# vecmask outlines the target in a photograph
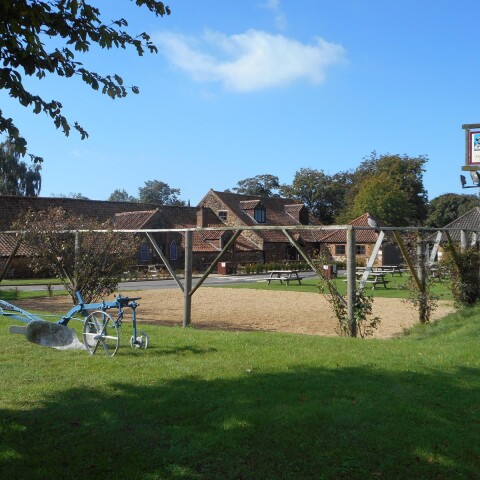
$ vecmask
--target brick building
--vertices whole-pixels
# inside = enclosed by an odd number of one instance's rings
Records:
[[[56,197],[31,197],[0,195],[0,232],[11,230],[13,222],[23,213],[29,210],[34,211],[41,211],[56,207],[60,207],[75,214],[95,218],[102,222],[113,219],[116,213],[127,211],[136,211],[155,208],[153,205],[128,202],[116,202],[76,199]],[[21,244],[9,271],[9,275],[22,277],[31,273],[28,264],[29,252]],[[15,246],[17,240],[14,236],[0,233],[0,268],[1,270]]]
[[[263,197],[210,190],[199,203],[197,207],[171,206],[161,206],[143,203],[102,201],[64,198],[0,196],[0,232],[12,229],[12,224],[21,213],[28,210],[39,211],[54,207],[59,207],[76,214],[95,218],[102,222],[113,219],[117,229],[180,229],[202,227],[231,227],[231,230],[218,231],[200,230],[193,233],[193,268],[198,271],[204,271],[217,256],[233,234],[236,227],[251,226],[286,226],[297,242],[309,252],[328,251],[332,261],[345,259],[346,234],[344,230],[295,230],[295,226],[309,225],[320,226],[320,222],[310,215],[306,207],[294,200],[277,197]],[[269,230],[243,231],[230,250],[221,259],[236,264],[294,261],[301,259],[300,254],[281,231]],[[157,232],[152,236],[173,268],[182,270],[184,263],[184,234],[177,232]],[[376,240],[376,234],[372,231],[357,231],[357,254],[359,259],[368,257]],[[159,255],[145,236],[138,254],[138,265],[161,263]],[[14,248],[16,240],[12,235],[0,233],[0,268]],[[29,253],[21,246],[15,257],[13,268],[15,275],[21,276],[26,274]],[[393,262],[389,253],[389,246],[383,248],[383,263]],[[366,214],[350,223],[356,225],[366,225]]]
[[[288,226],[296,241],[309,252],[318,251],[320,246],[320,242],[325,234],[322,230],[295,231],[295,226],[308,225],[321,225],[317,219],[309,215],[307,208],[295,200],[277,197],[263,197],[210,190],[199,203],[199,208],[209,209],[222,222],[223,226],[231,226],[232,228],[240,226]],[[281,231],[267,230],[244,231],[240,237],[242,244],[236,245],[234,253],[238,253],[234,260],[244,259],[256,263],[296,260],[300,259],[300,254]]]
[[[322,239],[322,252],[326,254],[333,262],[346,262],[346,254],[347,234],[346,230],[333,230]],[[378,237],[378,233],[373,230],[362,230],[360,229],[355,231],[356,243],[356,261],[357,265],[365,265],[372,253],[373,249]],[[394,243],[384,240],[381,248],[375,261],[375,265],[395,265],[403,262],[403,258],[398,246]],[[370,214],[366,213],[348,223],[350,225],[360,227],[369,227],[367,219]],[[376,218],[377,224],[381,227],[383,223]]]

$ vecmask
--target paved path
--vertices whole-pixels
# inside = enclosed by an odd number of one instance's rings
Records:
[[[166,289],[179,288],[174,279],[161,279],[159,280],[143,280],[120,282],[118,289],[119,291],[136,290]],[[204,281],[203,285],[226,285],[230,284],[256,282],[266,277],[266,274],[252,275],[222,275],[212,274]],[[3,285],[0,283],[0,290],[11,290],[16,288],[27,291],[39,291],[46,290],[46,284],[42,285],[20,285],[17,287],[13,285]],[[302,276],[306,278],[313,278],[317,275],[313,272],[302,272]],[[52,290],[63,290],[63,286],[59,285],[52,285]],[[193,281],[194,286],[200,277],[200,276],[194,276]],[[180,279],[183,283],[183,278]]]

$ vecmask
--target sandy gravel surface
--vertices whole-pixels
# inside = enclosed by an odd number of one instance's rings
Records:
[[[198,328],[238,330],[255,330],[288,332],[312,335],[336,336],[337,320],[332,316],[329,304],[322,295],[314,293],[267,291],[261,290],[201,287],[192,297],[192,324]],[[173,290],[156,290],[128,291],[128,297],[141,297],[137,311],[139,323],[156,323],[164,325],[181,325],[183,318],[183,295],[179,289]],[[373,305],[374,315],[381,317],[381,323],[374,336],[378,338],[387,338],[401,334],[404,329],[418,322],[418,313],[411,304],[400,299],[392,299],[376,298]],[[56,297],[12,302],[21,307],[63,313],[67,312],[72,304],[68,297]],[[433,315],[434,319],[440,318],[453,311],[452,302],[440,302]]]

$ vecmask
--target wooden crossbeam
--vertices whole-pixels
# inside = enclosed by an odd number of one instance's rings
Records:
[[[371,254],[367,262],[365,270],[362,275],[359,286],[359,290],[364,290],[368,277],[372,270],[374,263],[382,244],[385,235],[384,231],[380,231],[378,237]]]
[[[424,287],[423,283],[418,276],[416,268],[401,237],[398,231],[393,231],[394,237],[402,253],[412,275],[420,292],[424,292]]]

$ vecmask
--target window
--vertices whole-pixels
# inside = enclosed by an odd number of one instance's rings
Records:
[[[345,255],[346,251],[346,246],[344,245],[335,245],[335,255]]]
[[[356,247],[356,254],[359,255],[366,255],[366,247],[365,245],[357,244]]]
[[[175,241],[172,241],[170,245],[170,260],[177,260],[178,258],[178,249],[177,245]]]
[[[147,243],[143,242],[140,246],[140,261],[143,262],[147,262],[149,258],[149,248]]]
[[[307,209],[303,207],[302,207],[299,212],[299,220],[302,225],[308,225],[309,223],[309,214]]]
[[[223,222],[226,222],[228,217],[228,211],[224,210],[220,210],[219,212],[218,210],[218,215],[219,219]]]
[[[266,211],[264,207],[263,206],[259,206],[254,209],[254,218],[257,223],[266,223]]]

